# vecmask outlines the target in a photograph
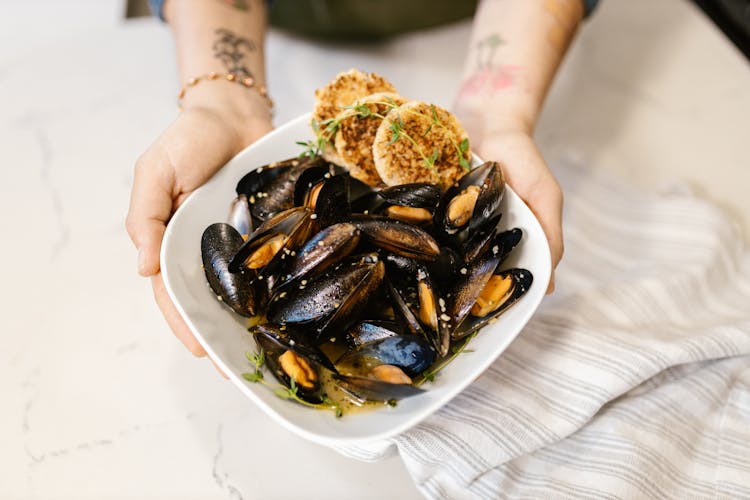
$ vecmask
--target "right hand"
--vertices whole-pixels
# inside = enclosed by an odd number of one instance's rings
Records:
[[[178,339],[196,356],[205,356],[206,352],[192,334],[167,294],[160,272],[160,249],[166,226],[172,215],[189,194],[204,183],[237,153],[272,129],[270,113],[260,98],[247,99],[245,95],[239,98],[245,102],[232,102],[231,95],[237,90],[248,93],[244,88],[222,88],[220,83],[214,90],[206,83],[205,92],[195,92],[195,100],[185,103],[185,109],[136,162],[129,210],[126,221],[126,228],[138,251],[138,273],[145,277],[150,277],[155,299],[168,324]],[[222,92],[221,95],[210,96],[215,91]],[[190,90],[198,91],[198,87]]]

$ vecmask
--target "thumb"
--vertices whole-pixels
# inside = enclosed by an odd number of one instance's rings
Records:
[[[160,267],[159,260],[162,239],[166,228],[166,224],[171,215],[173,202],[172,195],[173,178],[171,165],[166,162],[162,162],[146,153],[136,164],[129,210],[126,220],[126,227],[129,234],[138,251],[138,272],[143,276],[152,276],[159,272]]]

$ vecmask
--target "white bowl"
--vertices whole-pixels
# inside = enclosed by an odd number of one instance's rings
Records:
[[[208,182],[192,194],[175,213],[165,232],[161,255],[161,268],[167,291],[193,333],[208,354],[243,393],[280,424],[304,438],[329,446],[343,446],[384,439],[402,433],[424,419],[447,403],[477,378],[506,348],[529,320],[543,298],[550,276],[550,252],[544,233],[531,211],[511,189],[506,188],[502,222],[504,228],[521,227],[525,236],[511,255],[506,265],[523,267],[533,272],[534,282],[529,291],[494,323],[484,328],[470,343],[471,352],[461,354],[438,374],[435,381],[424,385],[426,393],[400,401],[396,407],[385,407],[369,412],[335,418],[332,412],[313,410],[277,397],[267,387],[245,381],[241,374],[252,370],[245,356],[246,351],[255,352],[256,348],[246,329],[245,320],[231,312],[218,301],[208,286],[201,265],[200,243],[202,232],[212,223],[226,220],[229,205],[235,196],[235,184],[248,171],[269,163],[298,155],[302,149],[294,142],[312,137],[308,124],[311,116],[304,115],[277,129],[240,153]],[[481,161],[474,157],[474,165]]]

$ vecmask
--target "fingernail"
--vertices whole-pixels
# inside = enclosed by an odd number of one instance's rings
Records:
[[[146,257],[145,253],[141,248],[138,253],[138,273],[142,275],[145,273],[146,263]]]

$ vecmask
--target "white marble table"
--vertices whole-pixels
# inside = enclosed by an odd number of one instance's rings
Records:
[[[139,498],[310,498],[418,498],[418,493],[398,457],[376,464],[357,463],[293,436],[268,419],[204,361],[192,358],[170,334],[150,297],[148,283],[135,275],[135,254],[123,229],[134,159],[175,115],[174,94],[178,87],[167,29],[152,19],[122,22],[120,1],[112,0],[2,2],[0,58],[0,196],[2,281],[0,327],[0,498]],[[750,210],[747,137],[750,126],[750,66],[699,12],[681,0],[605,1],[580,36],[555,85],[538,132],[540,145],[551,163],[564,158],[613,171],[651,191],[667,180],[679,175],[739,217],[747,230]],[[310,108],[313,90],[341,69],[356,66],[388,75],[403,93],[450,105],[470,27],[465,23],[377,46],[348,47],[313,44],[274,32],[269,43],[270,77],[280,123]]]

